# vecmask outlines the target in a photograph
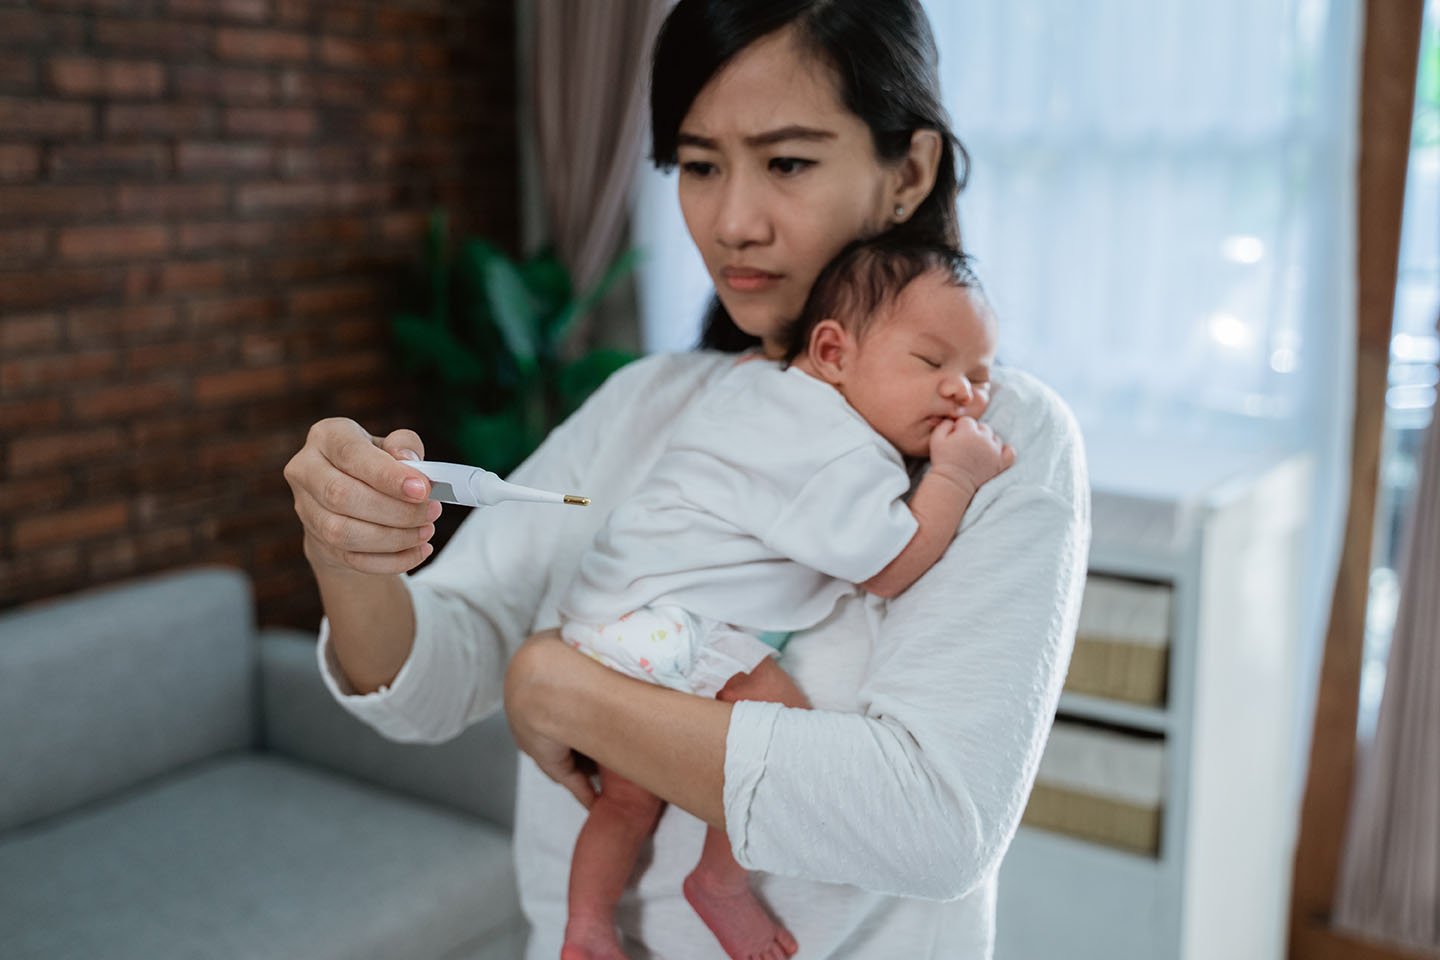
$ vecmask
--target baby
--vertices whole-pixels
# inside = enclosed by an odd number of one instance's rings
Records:
[[[675,689],[728,700],[755,699],[808,708],[804,695],[775,662],[779,638],[821,622],[854,586],[886,598],[898,596],[931,567],[950,543],[977,488],[1012,464],[1015,454],[978,420],[988,405],[996,325],[961,255],[947,249],[876,241],[852,243],[822,272],[792,333],[785,363],[754,357],[740,361],[688,408],[651,473],[609,516],[560,608],[564,640],[616,670]],[[577,840],[572,862],[564,960],[621,957],[613,911],[662,806],[657,797],[601,767],[601,791]],[[797,951],[795,940],[758,902],[722,831],[710,829],[698,864],[683,884],[687,898],[731,958],[781,958]],[[905,458],[927,458],[930,464],[912,495]]]

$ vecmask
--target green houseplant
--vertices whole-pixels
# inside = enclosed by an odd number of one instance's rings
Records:
[[[574,291],[567,269],[549,250],[516,262],[482,239],[464,239],[451,251],[446,213],[438,211],[431,216],[412,307],[395,315],[391,328],[405,368],[422,380],[421,413],[465,462],[505,475],[534,450],[552,427],[574,410],[614,371],[635,358],[634,354],[609,348],[574,354],[569,342],[578,322],[635,263],[636,251],[628,250],[616,259],[590,291]]]

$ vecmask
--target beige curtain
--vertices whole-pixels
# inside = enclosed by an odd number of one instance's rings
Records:
[[[1399,609],[1387,661],[1386,682],[1373,742],[1364,757],[1352,807],[1336,905],[1335,925],[1363,936],[1440,956],[1440,431],[1438,414],[1428,427],[1405,553]]]
[[[648,142],[648,79],[652,41],[672,0],[539,0],[534,7],[534,114],[543,194],[552,242],[570,272],[577,291],[590,288],[617,253],[625,225],[628,196],[641,153]]]

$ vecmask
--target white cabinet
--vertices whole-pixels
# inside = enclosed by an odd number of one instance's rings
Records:
[[[1119,671],[1112,686],[1129,700],[1066,691],[1056,723],[1079,723],[1053,739],[1042,772],[1028,825],[1022,826],[1000,872],[996,959],[1004,960],[1279,960],[1283,953],[1294,833],[1291,787],[1298,676],[1298,589],[1309,484],[1309,461],[1299,455],[1242,455],[1186,449],[1117,450],[1092,447],[1092,583],[1099,583],[1088,628],[1147,647],[1136,657],[1075,661],[1088,690],[1104,689],[1104,663]],[[1150,696],[1144,672],[1154,666],[1156,610],[1169,624],[1163,691],[1154,703],[1135,702]],[[1128,584],[1139,585],[1133,612],[1118,618],[1103,609]],[[1158,807],[1157,848],[1145,854],[1144,811],[1152,799]],[[1035,827],[1035,820],[1113,839],[1102,843]]]

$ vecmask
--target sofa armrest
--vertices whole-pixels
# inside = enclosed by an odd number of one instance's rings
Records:
[[[315,654],[316,635],[312,633],[282,628],[266,628],[260,634],[260,668],[262,745],[276,753],[478,816],[508,829],[512,826],[518,758],[503,715],[496,715],[470,728],[456,738],[443,744],[400,744],[386,739],[336,704],[319,676]]]

